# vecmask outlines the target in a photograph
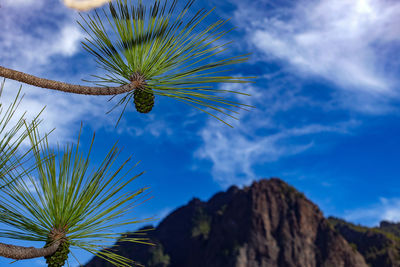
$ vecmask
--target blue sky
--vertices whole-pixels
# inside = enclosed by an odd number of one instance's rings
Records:
[[[43,132],[56,128],[50,139],[52,144],[75,142],[82,121],[84,125],[83,142],[86,147],[94,130],[96,134],[94,163],[99,162],[114,142],[118,141],[123,150],[120,156],[122,160],[133,154],[133,162],[141,161],[135,172],[147,171],[133,185],[135,189],[150,185],[152,198],[134,210],[138,218],[157,216],[161,218],[178,206],[186,204],[193,196],[206,200],[218,191],[227,189],[231,184],[246,185],[261,178],[279,177],[294,186],[320,207],[326,216],[332,215],[373,227],[382,219],[400,221],[400,112],[399,108],[400,100],[400,27],[400,2],[385,0],[303,0],[299,1],[239,0],[196,1],[193,9],[217,7],[207,22],[212,22],[217,18],[232,18],[226,27],[237,27],[224,41],[235,40],[226,55],[252,54],[248,63],[235,66],[232,75],[259,77],[253,85],[221,85],[220,89],[233,89],[249,93],[252,97],[241,97],[240,101],[257,106],[254,110],[241,112],[238,121],[226,118],[233,125],[233,129],[182,103],[157,96],[153,111],[146,115],[137,113],[131,104],[117,129],[113,127],[119,113],[104,114],[114,105],[105,97],[73,95],[22,85],[25,96],[20,111],[29,110],[28,116],[33,116],[45,105]],[[78,12],[67,8],[60,1],[48,0],[0,0],[0,59],[1,65],[46,78],[83,84],[82,79],[89,79],[92,74],[102,75],[91,56],[79,45],[85,36],[75,21],[79,18]],[[2,102],[10,102],[21,84],[7,79]],[[15,262],[13,266],[44,266],[44,259]],[[86,262],[91,255],[74,250],[81,262]],[[12,261],[0,258],[0,266]],[[43,244],[17,243],[38,246]],[[77,266],[72,258],[71,265]]]

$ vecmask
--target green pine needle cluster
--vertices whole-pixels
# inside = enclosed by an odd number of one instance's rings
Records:
[[[61,234],[64,241],[56,253],[47,258],[49,266],[62,266],[68,255],[70,246],[83,249],[110,262],[116,266],[132,266],[133,261],[106,249],[114,240],[120,238],[120,240],[148,244],[147,238],[126,238],[124,233],[112,232],[118,227],[145,221],[132,218],[130,214],[132,210],[137,204],[137,197],[141,196],[149,188],[144,188],[134,191],[128,190],[133,181],[143,173],[132,176],[131,171],[137,164],[125,171],[125,167],[130,159],[125,160],[121,165],[114,166],[119,149],[114,145],[97,168],[90,169],[89,165],[94,136],[86,157],[81,151],[79,139],[76,145],[67,145],[63,150],[50,148],[47,137],[40,137],[36,129],[28,134],[33,147],[33,151],[36,170],[32,175],[25,175],[24,179],[17,179],[1,190],[0,207],[0,222],[11,226],[16,230],[0,229],[0,237],[30,241],[42,241],[48,244],[56,239],[49,239],[54,231]]]
[[[177,0],[166,1],[155,0],[148,8],[140,0],[135,4],[127,0],[116,0],[109,4],[108,13],[104,8],[101,15],[97,10],[93,15],[82,16],[82,23],[78,22],[89,36],[83,43],[84,48],[96,57],[96,62],[107,72],[103,77],[92,75],[99,79],[94,82],[99,85],[105,85],[112,83],[122,85],[132,82],[131,77],[136,73],[140,73],[146,81],[146,85],[142,90],[151,94],[170,97],[183,102],[209,114],[227,124],[225,121],[205,110],[207,108],[236,119],[231,113],[238,113],[234,108],[244,109],[251,106],[228,100],[214,93],[231,93],[249,95],[242,92],[214,89],[212,85],[220,83],[248,83],[253,77],[235,77],[225,75],[230,70],[225,67],[247,61],[248,54],[222,59],[218,59],[219,54],[226,50],[225,46],[230,43],[217,44],[225,34],[232,30],[222,30],[228,20],[219,20],[202,29],[200,25],[212,11],[200,10],[190,17],[188,12],[195,0],[189,0],[180,12],[174,15],[177,5]],[[116,106],[124,106],[121,115],[134,96],[134,92],[129,92],[122,97]]]
[[[24,173],[17,174],[14,170],[21,165],[24,159],[29,153],[28,149],[24,154],[18,149],[23,141],[27,139],[29,132],[33,131],[41,121],[39,120],[40,112],[28,126],[24,118],[26,114],[25,112],[20,116],[16,118],[16,112],[20,103],[23,98],[21,95],[21,89],[20,89],[12,102],[7,106],[0,102],[0,189],[8,185],[9,182],[22,176]],[[0,99],[1,99],[5,82],[5,79],[0,85]],[[10,180],[8,177],[8,182],[6,182],[6,176],[14,178]]]

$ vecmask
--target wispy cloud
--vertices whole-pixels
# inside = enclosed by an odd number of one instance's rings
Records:
[[[40,118],[44,120],[40,125],[40,131],[43,133],[49,132],[55,128],[54,132],[48,137],[51,144],[75,141],[74,140],[79,131],[81,121],[85,123],[89,123],[95,129],[106,126],[113,126],[115,122],[115,118],[116,114],[104,114],[110,106],[104,105],[107,101],[104,97],[100,98],[78,95],[69,95],[64,93],[52,92],[26,85],[22,85],[22,92],[25,94],[10,124],[13,125],[22,114],[26,112],[25,118],[29,121],[39,114],[45,106]],[[4,87],[4,91],[1,100],[4,103],[12,103],[20,86],[17,82],[6,80]]]
[[[236,130],[228,129],[224,129],[219,125],[215,125],[212,121],[208,126],[202,130],[200,134],[203,140],[204,144],[195,154],[199,158],[212,160],[212,173],[213,177],[222,187],[226,187],[232,184],[247,184],[253,180],[259,178],[254,171],[254,165],[277,161],[282,158],[298,154],[314,146],[312,135],[317,134],[333,132],[335,133],[346,132],[351,123],[331,126],[314,124],[301,127],[282,129],[278,133],[259,136],[252,134],[246,134],[245,130],[255,126],[250,123],[243,123]],[[308,137],[306,141],[299,142],[294,138],[304,136]],[[262,128],[255,127],[258,131]]]
[[[391,63],[394,59],[387,55],[399,49],[400,30],[398,26],[400,22],[400,3],[392,1],[366,0],[339,1],[333,0],[294,1],[295,5],[283,5],[279,7],[260,8],[271,1],[263,1],[255,1],[250,4],[238,3],[238,8],[235,14],[235,20],[238,25],[246,30],[249,42],[254,47],[264,56],[262,60],[279,59],[288,63],[292,71],[298,74],[309,74],[322,77],[349,91],[364,94],[363,100],[368,97],[372,99],[378,96],[398,97],[397,75],[400,70],[400,65]],[[370,111],[371,107],[367,107],[366,111]],[[356,106],[361,102],[357,102],[354,106]]]
[[[5,6],[1,8],[2,23],[0,23],[0,60],[2,65],[11,68],[41,77],[74,83],[83,83],[79,80],[85,72],[89,78],[90,67],[81,58],[77,65],[74,56],[82,50],[80,42],[85,36],[76,21],[77,12],[67,8],[60,2],[44,0],[33,3],[6,2]],[[40,130],[46,133],[56,127],[55,133],[49,136],[52,143],[70,141],[76,136],[79,130],[80,122],[89,123],[93,128],[114,125],[117,114],[104,115],[112,106],[107,97],[94,97],[62,93],[22,84],[22,91],[26,94],[15,117],[28,110],[27,118],[33,118],[45,106],[47,107],[42,114],[43,123]],[[21,85],[20,83],[6,79],[2,101],[10,103]]]
[[[303,152],[315,146],[315,136],[324,133],[348,134],[351,129],[358,125],[357,121],[353,120],[322,123],[307,121],[301,123],[303,113],[297,113],[299,123],[294,124],[286,120],[279,120],[279,113],[287,114],[297,108],[314,107],[320,104],[300,94],[296,89],[274,86],[266,90],[248,85],[225,85],[224,89],[241,86],[241,91],[253,94],[251,98],[243,98],[259,108],[247,113],[242,112],[238,121],[233,122],[234,129],[222,126],[218,121],[210,119],[204,128],[200,130],[199,134],[204,144],[194,153],[195,158],[206,159],[212,161],[212,176],[223,188],[233,184],[249,184],[252,180],[260,178],[254,170],[256,165],[276,161],[282,158],[292,156]]]
[[[7,4],[1,9],[2,15],[2,23],[0,27],[2,34],[0,41],[0,48],[2,52],[0,56],[3,65],[23,71],[28,71],[34,74],[39,74],[50,69],[52,64],[57,64],[60,57],[68,57],[74,55],[80,48],[80,41],[83,40],[84,34],[75,21],[77,14],[64,7],[61,3],[56,4],[49,1],[36,1],[30,5],[30,1],[19,4],[18,0],[11,5]]]
[[[380,197],[379,202],[368,207],[351,210],[346,211],[344,217],[347,220],[353,222],[358,223],[362,222],[363,225],[372,226],[377,226],[381,220],[385,220],[389,221],[396,222],[400,221],[400,198],[388,198]]]
[[[25,7],[40,6],[44,3],[43,2],[42,0],[5,0],[0,4],[5,7],[16,7],[20,8]]]
[[[329,0],[297,1],[282,1],[278,6],[274,1],[260,0],[249,2],[237,2],[234,22],[245,31],[250,47],[256,48],[254,59],[264,61],[279,60],[288,67],[270,75],[265,75],[257,81],[257,86],[241,85],[226,85],[223,89],[238,90],[252,94],[251,98],[240,98],[258,109],[240,115],[240,120],[233,123],[234,129],[225,128],[210,120],[200,132],[203,144],[195,153],[195,157],[212,161],[212,177],[224,187],[230,184],[245,184],[261,175],[256,172],[257,166],[302,153],[310,149],[317,149],[321,136],[328,134],[350,134],[355,127],[360,126],[360,121],[356,119],[358,113],[380,114],[394,111],[393,102],[399,99],[396,72],[400,72],[400,64],[392,64],[389,54],[399,47],[400,31],[396,26],[400,19],[400,4],[388,1],[366,0],[342,1]],[[322,98],[315,94],[308,94],[304,85],[304,76],[315,77],[322,77],[332,85],[318,90],[327,90]],[[348,110],[355,110],[359,112],[344,115]],[[333,114],[341,112],[339,116]]]
[[[118,127],[117,132],[120,133],[126,133],[134,137],[146,135],[151,135],[154,137],[158,138],[162,136],[171,136],[173,132],[173,127],[172,125],[173,121],[168,121],[161,118],[157,118],[154,114],[146,114],[146,117],[142,117],[141,121],[136,124],[138,125],[127,125],[124,123],[121,124],[122,127]]]

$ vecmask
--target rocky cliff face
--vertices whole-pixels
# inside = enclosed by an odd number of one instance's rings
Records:
[[[369,265],[373,267],[400,267],[400,224],[397,224],[384,221],[381,222],[379,227],[370,228],[346,222],[341,219],[331,217],[327,218],[337,231],[355,248],[362,254]]]
[[[208,202],[203,202],[198,199],[194,199],[186,205],[176,210],[166,217],[154,231],[149,232],[149,236],[157,246],[153,247],[137,244],[117,242],[119,253],[136,261],[148,267],[231,267],[304,267],[366,267],[367,265],[361,254],[342,237],[323,216],[320,210],[302,194],[281,180],[274,178],[267,180],[262,180],[242,189],[233,186],[226,191],[215,195]],[[99,258],[94,258],[84,266],[90,267],[111,266]]]

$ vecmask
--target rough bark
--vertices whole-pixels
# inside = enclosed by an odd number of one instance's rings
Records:
[[[1,243],[0,241],[0,256],[13,259],[19,260],[24,259],[28,259],[47,256],[51,255],[56,251],[59,246],[61,242],[61,240],[56,240],[58,241],[53,242],[53,244],[47,247],[43,248],[28,247],[18,246],[7,244]]]
[[[89,95],[111,95],[122,94],[133,90],[137,87],[137,82],[133,82],[117,87],[108,87],[86,86],[71,84],[52,80],[41,78],[15,70],[0,66],[0,76],[28,84],[38,87],[55,90],[71,93]]]

